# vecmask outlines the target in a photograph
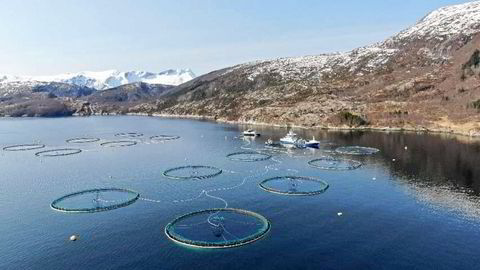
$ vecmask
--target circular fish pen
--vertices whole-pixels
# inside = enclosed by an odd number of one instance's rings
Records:
[[[4,151],[28,151],[40,149],[45,147],[45,145],[43,144],[20,144],[16,145],[12,145],[4,147],[3,148]]]
[[[256,241],[264,237],[269,231],[271,227],[270,222],[260,214],[246,210],[229,208],[218,208],[199,211],[187,214],[179,217],[174,220],[165,227],[165,233],[169,239],[177,243],[191,247],[202,248],[230,248],[245,245]]]
[[[259,183],[260,188],[268,192],[284,195],[290,195],[305,196],[316,195],[320,194],[324,192],[328,189],[329,185],[325,181],[318,179],[309,177],[295,176],[279,176],[266,179]]]
[[[82,152],[82,150],[81,149],[67,148],[62,148],[60,149],[54,149],[42,151],[35,153],[35,156],[42,157],[53,157],[66,156],[78,154]]]
[[[157,136],[152,136],[149,138],[153,141],[157,141],[162,142],[167,141],[180,139],[180,136],[174,135],[155,135]]]
[[[211,166],[195,165],[190,165],[186,166],[182,166],[168,169],[162,174],[167,178],[183,180],[196,179],[205,179],[214,177],[221,174],[222,170],[216,167]]]
[[[125,133],[116,133],[115,136],[117,137],[132,138],[141,137],[145,134],[141,133],[133,132],[127,132]]]
[[[82,137],[84,138],[75,138],[67,139],[66,142],[69,143],[81,144],[84,143],[91,143],[100,141],[100,138],[86,138]]]
[[[244,152],[239,152],[231,153],[226,156],[229,159],[233,161],[250,162],[262,161],[267,160],[272,158],[272,155],[267,154],[254,151],[242,151]]]
[[[358,168],[362,166],[362,163],[358,161],[346,159],[338,158],[327,156],[309,161],[308,164],[313,167],[324,170],[353,170]]]
[[[122,141],[109,141],[101,143],[100,145],[106,147],[124,147],[133,146],[137,144],[137,142],[135,141],[124,140]]]
[[[134,203],[139,199],[140,195],[139,193],[129,189],[111,188],[103,188],[99,189],[91,189],[77,192],[66,195],[55,200],[51,204],[51,208],[57,211],[72,213],[92,213],[112,210],[124,207]]]
[[[344,147],[340,147],[335,149],[335,152],[340,154],[353,155],[360,155],[358,156],[365,155],[371,155],[375,154],[380,151],[379,149],[370,147],[354,146],[346,146]]]

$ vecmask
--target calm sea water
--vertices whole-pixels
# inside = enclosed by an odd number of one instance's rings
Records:
[[[279,269],[480,269],[480,227],[480,145],[438,135],[362,132],[297,131],[303,137],[314,136],[323,142],[320,149],[293,150],[276,154],[274,160],[246,163],[228,160],[225,155],[247,148],[262,149],[267,138],[279,139],[288,131],[281,128],[258,128],[263,136],[252,141],[237,138],[245,126],[226,125],[200,121],[164,119],[149,117],[91,117],[87,118],[25,119],[0,119],[0,146],[37,142],[46,144],[48,148],[80,147],[83,153],[61,157],[36,157],[35,151],[17,152],[0,151],[0,269]],[[184,247],[170,241],[164,234],[165,225],[180,215],[198,210],[225,206],[222,200],[200,195],[202,190],[236,186],[249,176],[244,184],[230,190],[210,193],[228,202],[228,206],[257,212],[270,220],[272,226],[269,234],[259,241],[237,248],[217,250],[202,250]],[[72,192],[99,187],[129,188],[138,191],[142,198],[156,201],[140,200],[127,207],[95,214],[69,214],[53,211],[49,204],[55,199]],[[285,196],[266,192],[257,186],[266,177],[292,175],[316,177],[329,183],[329,189],[323,194],[305,197]],[[348,157],[365,163],[360,169],[349,171],[324,171],[307,166],[309,160],[328,154],[337,146],[359,145],[380,148],[378,155],[364,157]],[[193,181],[178,181],[162,177],[163,170],[189,164],[199,164],[219,167],[225,171],[215,178]],[[117,139],[114,135],[120,132],[137,132],[145,134],[134,147],[108,148],[100,146],[101,142]],[[145,138],[162,134],[180,135],[179,140],[153,144]],[[77,145],[68,144],[65,140],[74,137],[99,137],[100,142]],[[77,242],[67,241],[71,234],[80,235]]]

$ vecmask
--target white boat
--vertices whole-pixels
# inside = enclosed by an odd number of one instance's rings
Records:
[[[248,136],[253,137],[260,136],[260,133],[258,133],[254,130],[253,129],[249,129],[243,132],[243,136]]]
[[[310,140],[306,141],[305,144],[306,147],[317,148],[319,148],[320,142],[314,139],[316,138],[314,136],[312,140]]]
[[[281,138],[280,141],[283,144],[291,144],[295,145],[299,139],[297,136],[297,134],[290,130],[285,137]]]

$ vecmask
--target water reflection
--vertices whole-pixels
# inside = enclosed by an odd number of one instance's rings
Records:
[[[394,173],[408,178],[410,181],[427,183],[430,186],[443,186],[448,185],[477,196],[480,194],[480,148],[480,142],[465,143],[454,137],[450,138],[439,135],[432,135],[408,133],[391,133],[386,136],[384,133],[373,132],[355,133],[327,133],[327,136],[334,138],[337,143],[348,145],[365,145],[378,148],[386,161],[395,160],[395,162],[387,162],[385,163]]]
[[[357,145],[377,148],[381,151],[374,157],[355,157],[366,163],[377,163],[388,171],[392,180],[406,185],[408,191],[415,195],[417,199],[459,211],[470,216],[480,217],[480,142],[476,140],[458,136],[437,134],[390,132],[392,133],[359,131],[332,131],[298,129],[294,131],[301,137],[306,138],[317,137],[322,143],[321,152],[332,154],[332,150],[339,146]],[[288,128],[274,127],[257,127],[256,129],[263,134],[262,140],[269,138],[277,139],[287,132]],[[244,127],[240,126],[239,131]]]

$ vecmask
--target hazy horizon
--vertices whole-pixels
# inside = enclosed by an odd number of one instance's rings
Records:
[[[413,0],[375,0],[365,1],[343,0],[332,3],[312,1],[252,1],[233,2],[227,1],[205,1],[199,2],[191,0],[173,1],[116,1],[114,5],[108,1],[97,1],[55,0],[49,1],[29,0],[18,2],[0,0],[0,35],[4,38],[0,44],[0,74],[23,75],[35,76],[84,71],[118,70],[122,71],[139,70],[159,72],[169,69],[190,68],[197,76],[217,69],[249,61],[292,56],[311,55],[349,50],[381,41],[412,25],[432,10],[447,5],[469,2],[464,0],[419,1]]]

